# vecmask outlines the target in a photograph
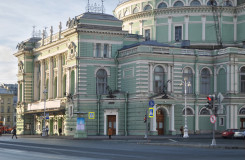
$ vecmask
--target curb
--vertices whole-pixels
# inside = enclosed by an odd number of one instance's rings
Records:
[[[244,147],[242,146],[232,146],[218,145],[214,146],[203,144],[187,144],[171,143],[136,143],[139,144],[153,145],[164,146],[171,146],[186,147],[201,148],[208,148],[223,149],[245,149],[245,145]]]

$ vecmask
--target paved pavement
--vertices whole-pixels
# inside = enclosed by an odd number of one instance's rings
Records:
[[[153,145],[172,146],[185,147],[206,148],[212,148],[233,149],[245,149],[245,139],[223,139],[220,135],[216,135],[215,141],[216,139],[216,144],[215,146],[211,145],[212,141],[212,135],[208,134],[206,135],[189,135],[189,138],[183,138],[177,135],[175,136],[168,135],[166,136],[150,136],[146,139],[142,136],[112,136],[111,140],[108,139],[108,136],[88,136],[87,138],[77,139],[80,140],[91,140],[110,141],[116,143],[133,143],[149,145]],[[42,137],[39,135],[19,135],[18,138],[34,138],[55,139],[61,139],[74,140],[74,136],[52,136]],[[11,136],[9,135],[3,135],[3,137],[7,136]]]

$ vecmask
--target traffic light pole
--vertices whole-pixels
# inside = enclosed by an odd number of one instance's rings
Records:
[[[148,111],[148,108],[146,111],[146,124],[145,137],[143,138],[148,138],[148,123],[147,118],[148,120],[148,113],[147,115]]]
[[[213,123],[213,137],[211,146],[215,146],[216,145],[215,134],[215,123],[217,122]],[[216,111],[214,103],[214,99],[216,98],[213,98],[212,105],[212,109],[213,115],[217,116],[216,115]]]

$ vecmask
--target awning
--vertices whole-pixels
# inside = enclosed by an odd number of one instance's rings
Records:
[[[65,114],[65,108],[61,108],[57,109],[49,109],[45,110],[45,113],[49,113],[50,115],[55,114],[56,115]],[[24,112],[24,114],[43,114],[44,112],[44,110],[34,110],[30,111]]]

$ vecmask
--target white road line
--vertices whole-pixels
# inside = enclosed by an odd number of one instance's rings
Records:
[[[177,143],[175,142],[179,142],[172,139],[168,139],[171,141]]]

